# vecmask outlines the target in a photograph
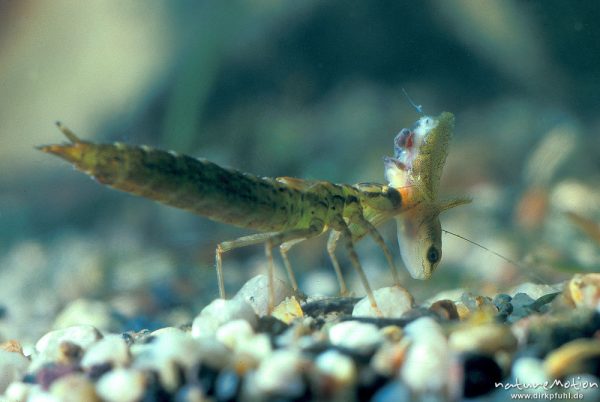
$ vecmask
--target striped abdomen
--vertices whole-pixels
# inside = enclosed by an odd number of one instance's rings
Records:
[[[45,146],[41,148],[44,152],[53,153],[71,162],[79,169],[95,177],[100,182],[120,190],[140,195],[176,207],[181,208],[217,221],[260,231],[278,231],[298,227],[301,221],[305,193],[268,178],[262,178],[232,169],[226,169],[208,161],[154,149],[117,144],[112,145],[88,143],[77,139],[73,144]]]

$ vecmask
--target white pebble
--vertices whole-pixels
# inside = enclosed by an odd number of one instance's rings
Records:
[[[367,323],[363,323],[356,321],[345,321],[332,326],[329,330],[329,336],[330,342],[334,345],[351,349],[355,349],[362,352],[370,352],[385,339],[379,330],[377,326]]]
[[[236,319],[242,319],[248,321],[249,324],[254,327],[257,321],[257,317],[253,309],[248,303],[243,300],[237,299],[228,300],[220,299],[216,299],[203,309],[199,315],[193,320],[191,333],[194,338],[209,337],[213,337],[221,325]]]
[[[145,384],[145,380],[142,373],[131,369],[127,369],[119,368],[111,371],[103,375],[98,381],[96,385],[97,394],[104,400],[111,402],[134,402],[140,400],[144,392]]]
[[[0,394],[4,392],[9,385],[14,381],[19,381],[26,372],[30,362],[26,357],[19,353],[0,350]]]
[[[535,300],[547,294],[559,292],[563,290],[564,285],[562,284],[553,285],[543,284],[538,284],[529,282],[525,282],[517,286],[510,290],[509,294],[514,297],[515,294],[520,293],[524,293],[531,297],[531,298]]]
[[[96,393],[94,385],[83,373],[75,373],[60,378],[53,382],[50,388],[50,393],[60,401],[63,402],[78,402],[82,401],[91,402],[98,402],[100,401]]]
[[[175,363],[186,371],[198,365],[201,359],[202,352],[198,340],[183,332],[169,331],[160,334],[153,342],[143,345],[135,345],[130,348],[134,359],[133,367],[141,369],[151,369],[159,372],[159,379],[162,385],[169,391],[174,391],[180,384],[180,377]]]
[[[315,360],[315,366],[320,373],[334,380],[337,386],[344,386],[353,383],[356,376],[356,368],[353,360],[349,357],[335,350],[328,350],[318,356]]]
[[[403,314],[411,309],[414,302],[413,298],[406,289],[396,286],[379,288],[373,292],[378,307],[383,317],[388,318],[400,318]],[[352,313],[352,317],[380,317],[377,312],[372,306],[368,297],[363,297],[355,306]]]
[[[412,342],[408,349],[404,363],[400,369],[400,374],[402,379],[410,389],[417,393],[434,392],[440,392],[447,385],[450,372],[450,355],[447,341],[439,324],[429,317],[422,317],[408,324],[404,329],[406,335]]]
[[[265,275],[257,275],[244,284],[243,286],[234,297],[233,300],[242,300],[251,305],[257,315],[261,317],[268,314],[268,297],[269,293],[268,288],[268,277]],[[293,290],[284,282],[278,278],[274,278],[274,307],[276,306],[288,297],[294,296]]]
[[[11,401],[20,402],[25,402],[28,398],[30,390],[34,385],[26,383],[15,381],[10,384],[6,389],[4,396]]]
[[[91,345],[82,358],[81,365],[84,369],[89,369],[93,366],[105,363],[111,363],[115,367],[124,366],[128,364],[130,360],[129,347],[121,335],[107,335],[106,337]]]
[[[62,341],[68,341],[77,345],[86,350],[87,348],[98,340],[102,338],[102,334],[94,327],[89,325],[79,325],[49,332],[39,339],[35,346],[36,351],[41,354],[58,354],[59,347]]]
[[[241,358],[248,356],[258,363],[270,355],[272,352],[271,340],[267,334],[262,333],[260,334],[256,334],[238,344],[235,351],[236,357]]]
[[[550,379],[546,373],[543,360],[531,357],[520,357],[513,363],[512,372],[512,376],[518,379],[521,384],[542,384]]]
[[[229,348],[234,349],[241,343],[242,343],[252,336],[254,332],[249,323],[245,320],[241,319],[237,319],[224,324],[216,331],[216,339]]]
[[[112,310],[106,303],[99,301],[83,299],[77,299],[68,304],[59,314],[54,321],[53,328],[58,329],[82,325],[90,325],[98,329],[105,331],[118,330],[119,325]]]
[[[275,394],[285,396],[298,396],[302,394],[305,386],[300,375],[301,368],[304,362],[300,354],[294,351],[284,350],[277,350],[270,356],[261,363],[255,375],[254,380],[259,391],[266,394]]]

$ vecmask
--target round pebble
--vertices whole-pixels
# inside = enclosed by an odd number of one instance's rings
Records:
[[[355,381],[357,372],[354,362],[351,358],[335,350],[328,350],[317,356],[315,360],[315,366],[320,374],[327,377],[327,383],[331,385],[333,381],[334,388],[340,388],[350,386]]]
[[[410,323],[404,328],[407,336],[412,342],[407,351],[405,360],[400,370],[400,375],[402,379],[409,388],[415,392],[419,393],[432,392],[438,392],[442,390],[448,381],[450,354],[446,339],[439,324],[429,317],[422,317]]]
[[[396,318],[400,318],[403,314],[411,309],[414,303],[412,295],[405,289],[398,286],[379,288],[372,293],[376,301],[379,312],[373,308],[368,297],[361,299],[355,306],[352,313],[352,317],[375,317]]]
[[[556,285],[538,284],[529,282],[525,282],[516,286],[509,292],[513,297],[520,293],[528,295],[531,299],[535,300],[541,297],[552,293],[561,292],[563,287],[562,285]]]
[[[471,398],[487,394],[495,388],[495,383],[502,381],[502,371],[494,359],[486,355],[472,354],[465,354],[462,359],[463,361],[463,396],[466,398]]]
[[[458,352],[474,352],[492,355],[499,351],[513,352],[517,346],[517,340],[508,326],[501,324],[490,323],[486,324],[476,325],[467,324],[455,330],[450,334],[449,343],[452,349]]]
[[[253,329],[247,321],[242,319],[237,319],[224,324],[216,331],[216,339],[231,349],[235,349],[237,345],[245,341],[253,335],[254,333]]]
[[[19,353],[0,350],[0,393],[4,392],[11,382],[20,380],[26,372],[30,362],[26,357]]]
[[[257,317],[252,307],[245,301],[239,298],[230,300],[217,299],[204,308],[198,316],[193,320],[191,333],[193,337],[199,338],[202,337],[211,337],[215,335],[219,327],[224,324],[233,320],[240,319],[246,320],[253,328],[257,322]]]
[[[118,368],[103,375],[96,384],[96,390],[98,395],[104,400],[110,402],[134,402],[139,401],[144,393],[146,384],[145,379],[142,373],[132,369]]]
[[[60,346],[63,341],[67,341],[80,346],[84,351],[86,349],[98,340],[102,338],[102,334],[94,327],[89,325],[81,325],[55,330],[48,333],[38,340],[35,346],[36,351],[41,355],[44,355],[54,357],[58,355],[60,350]]]
[[[265,275],[257,275],[244,284],[243,286],[233,298],[232,300],[244,301],[250,305],[256,314],[261,317],[268,315],[268,300],[269,296],[268,285],[268,277]],[[294,291],[283,281],[277,278],[274,278],[274,307],[278,305],[287,298],[294,296]]]
[[[95,389],[94,385],[85,375],[78,373],[62,377],[54,382],[50,388],[50,394],[62,402],[78,402],[82,401],[91,402],[96,402],[100,401]]]
[[[58,329],[82,325],[90,325],[102,331],[116,331],[120,330],[120,324],[114,311],[106,303],[99,301],[84,299],[77,299],[68,304],[59,314],[56,318],[53,325],[54,329]]]
[[[175,364],[186,370],[191,370],[198,365],[202,357],[204,349],[201,347],[201,342],[193,338],[188,333],[173,331],[168,331],[162,333],[154,338],[153,342],[147,344],[137,345],[133,345],[130,350],[135,360],[132,366],[139,369],[151,369],[158,373],[161,386],[169,391],[173,391],[181,385],[180,373]],[[221,346],[222,349],[214,348],[214,351],[225,349]],[[219,342],[213,342],[210,347],[212,348],[214,344]],[[222,356],[220,360],[224,360]]]
[[[379,344],[383,342],[384,338],[377,326],[368,323],[364,323],[357,321],[346,321],[334,325],[329,330],[329,338],[331,343],[336,346],[352,349],[362,353],[367,353],[373,351]]]
[[[297,397],[302,395],[305,391],[306,386],[301,376],[301,371],[305,362],[298,352],[290,350],[276,350],[267,358],[262,361],[255,375],[254,381],[258,391],[263,394],[290,397]]]
[[[115,367],[124,366],[128,364],[130,360],[129,347],[121,335],[109,335],[91,345],[85,353],[80,363],[83,368],[89,370],[91,367],[108,363]]]

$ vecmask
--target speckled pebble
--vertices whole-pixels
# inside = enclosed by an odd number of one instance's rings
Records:
[[[26,357],[19,353],[0,350],[0,393],[4,392],[11,382],[20,380],[27,370],[30,363]]]
[[[139,401],[144,393],[145,385],[146,385],[144,376],[141,372],[131,369],[118,368],[107,373],[100,378],[96,385],[97,394],[104,400],[108,402],[134,402]]]
[[[211,337],[215,335],[219,327],[224,324],[233,320],[240,319],[246,320],[253,328],[257,322],[257,316],[252,308],[246,301],[239,299],[226,300],[222,299],[216,299],[203,309],[199,315],[193,320],[191,333],[193,337],[199,338],[202,337]]]
[[[239,300],[244,301],[250,305],[258,316],[264,316],[268,314],[268,277],[265,275],[257,275],[244,284],[244,285],[233,298],[232,300]],[[283,281],[277,278],[274,278],[274,307],[278,305],[287,298],[294,296],[294,291]]]
[[[412,295],[405,289],[398,286],[393,286],[376,289],[373,294],[380,312],[383,317],[388,318],[400,318],[403,314],[411,309],[414,303]],[[352,314],[353,317],[378,317],[380,316],[371,304],[369,298],[365,296],[354,307]]]
[[[80,363],[83,369],[89,370],[93,366],[109,363],[115,367],[124,366],[128,364],[130,360],[129,347],[121,335],[108,335],[108,336],[91,345],[85,353]]]
[[[367,353],[373,351],[379,344],[383,342],[384,338],[377,326],[368,323],[364,323],[357,321],[346,321],[334,325],[330,328],[328,333],[330,341],[333,345],[353,349],[362,353]]]

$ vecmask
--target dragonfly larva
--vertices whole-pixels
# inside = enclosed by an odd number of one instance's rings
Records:
[[[279,246],[290,281],[296,291],[297,285],[287,254],[292,246],[304,240],[330,231],[327,250],[335,270],[342,295],[348,292],[335,252],[338,241],[345,247],[373,307],[377,310],[375,298],[354,248],[354,243],[369,234],[384,252],[396,286],[400,284],[393,257],[375,226],[389,219],[396,218],[398,222],[398,237],[404,263],[413,277],[428,280],[441,258],[441,229],[438,216],[440,212],[465,202],[461,200],[442,202],[437,201],[437,188],[447,153],[447,146],[452,134],[454,117],[448,112],[436,117],[422,117],[411,131],[402,130],[396,138],[396,156],[385,159],[387,184],[363,183],[351,185],[284,177],[266,178],[219,166],[206,160],[150,148],[121,144],[96,144],[82,140],[59,122],[59,128],[70,142],[65,144],[39,147],[44,152],[54,154],[70,162],[78,169],[92,176],[100,183],[204,216],[216,221],[255,230],[259,233],[220,243],[216,249],[216,266],[220,298],[225,298],[222,264],[222,254],[227,251],[249,245],[264,243],[268,262],[269,308],[273,309],[273,248]]]

